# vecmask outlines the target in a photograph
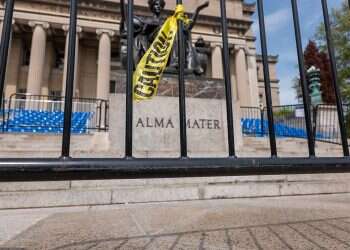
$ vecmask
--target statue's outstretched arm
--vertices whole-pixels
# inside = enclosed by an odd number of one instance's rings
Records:
[[[209,1],[206,1],[206,2],[199,6],[197,8],[194,14],[191,19],[192,20],[188,27],[188,30],[192,30],[192,29],[196,23],[198,17],[200,12],[204,9],[208,7],[209,5]]]
[[[121,37],[126,38],[127,36],[127,11],[125,7],[126,7],[125,0],[120,0],[120,11],[121,15],[120,28],[119,30]],[[142,30],[144,25],[141,19],[135,16],[134,16],[132,21],[134,25],[134,33],[138,33]]]
[[[144,28],[144,24],[142,20],[139,17],[135,16],[134,15],[132,22],[133,22],[134,30],[134,36],[135,36],[141,32],[142,32],[143,28]],[[127,26],[125,21],[124,24],[122,28],[120,28],[120,35],[122,38],[126,38],[127,36]]]

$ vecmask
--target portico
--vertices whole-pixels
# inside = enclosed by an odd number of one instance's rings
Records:
[[[67,19],[68,9],[65,1],[46,1],[44,5],[29,1],[17,0],[15,9],[13,29],[13,36],[9,60],[9,67],[6,79],[6,99],[14,92],[28,93],[36,95],[64,95],[66,86],[68,28]],[[110,93],[123,92],[121,85],[123,77],[116,77],[125,75],[120,56],[120,48],[121,38],[119,34],[120,17],[119,10],[119,2],[90,0],[80,4],[76,43],[74,96],[81,97],[108,99]],[[243,106],[258,106],[262,95],[263,88],[259,84],[258,70],[259,66],[255,46],[255,38],[251,28],[251,16],[255,10],[255,6],[236,0],[228,1],[228,7],[234,9],[233,13],[228,13],[229,23],[229,37],[231,56],[231,74],[233,81],[233,97]],[[223,76],[221,34],[219,30],[220,24],[215,2],[211,5],[198,20],[198,24],[193,31],[193,44],[201,36],[210,46],[208,69],[204,78],[222,80]],[[139,15],[147,15],[143,1],[135,1],[135,12]],[[278,90],[278,84],[273,89],[274,103],[279,103]],[[272,81],[278,82],[274,70],[275,63],[271,63]],[[171,1],[167,1],[167,10],[169,15],[174,6]],[[187,10],[195,9],[196,4],[188,3]],[[3,11],[3,6],[0,6],[0,16]]]

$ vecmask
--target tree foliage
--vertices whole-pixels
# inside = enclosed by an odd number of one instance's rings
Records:
[[[327,104],[335,104],[335,97],[333,88],[332,84],[332,80],[330,68],[330,63],[327,54],[319,49],[315,41],[310,40],[304,52],[305,71],[309,69],[310,67],[314,66],[320,70],[320,78],[322,97],[323,102]],[[302,95],[300,87],[300,79],[298,78],[294,80],[294,88],[296,89],[299,100],[301,100],[301,95]]]
[[[343,97],[345,103],[350,103],[350,13],[348,3],[344,0],[340,8],[333,9],[330,16],[331,21],[332,37],[334,43],[339,82],[340,84]],[[327,51],[327,45],[324,27],[323,23],[319,27],[315,37],[319,45],[321,52],[326,53]]]

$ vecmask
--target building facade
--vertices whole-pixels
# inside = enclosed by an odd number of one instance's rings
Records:
[[[13,28],[5,89],[6,98],[15,93],[28,93],[36,95],[63,95],[65,91],[65,85],[69,15],[69,0],[16,0],[13,24]],[[119,29],[121,16],[119,0],[79,0],[78,31],[76,39],[77,48],[76,53],[74,95],[78,97],[108,99],[110,94],[116,91],[121,75],[125,74],[120,58],[120,42]],[[245,3],[243,0],[227,0],[227,7],[230,53],[230,65],[234,97],[239,101],[241,106],[258,106],[264,99],[264,88],[261,59],[256,52],[255,37],[252,31],[252,16],[255,11],[255,5]],[[222,54],[222,41],[220,29],[220,6],[218,0],[211,0],[209,7],[202,12],[192,34],[193,43],[201,37],[210,44],[210,51],[208,67],[205,78],[210,79],[223,79]],[[273,102],[275,106],[279,104],[279,85],[275,68],[277,61],[277,57],[270,57],[270,66]],[[135,0],[135,15],[145,16],[150,15],[146,0]],[[193,0],[186,0],[184,4],[188,12],[192,12],[201,1]],[[166,0],[165,14],[170,16],[175,7],[175,1]],[[4,16],[4,0],[0,7],[0,15]]]

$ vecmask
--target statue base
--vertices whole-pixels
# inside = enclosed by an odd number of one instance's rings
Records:
[[[186,93],[186,97],[200,98],[221,99],[225,99],[225,90],[224,81],[221,79],[217,79],[209,78],[188,73],[185,78]],[[180,94],[178,89],[179,83],[177,73],[177,71],[172,71],[170,74],[167,70],[163,75],[158,87],[158,91],[157,96],[177,97]],[[125,94],[126,84],[126,75],[125,71],[122,70],[118,71],[114,71],[113,74],[116,81],[116,93],[121,94]]]

